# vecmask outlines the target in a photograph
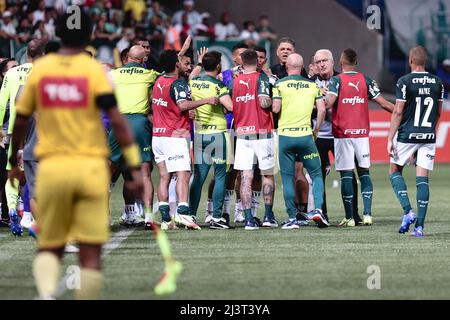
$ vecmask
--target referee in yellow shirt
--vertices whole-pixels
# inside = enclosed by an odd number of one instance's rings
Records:
[[[138,194],[142,194],[143,183],[140,168],[141,161],[139,151],[125,119],[117,109],[112,87],[101,65],[84,53],[84,48],[90,38],[92,27],[89,17],[79,9],[80,28],[71,28],[72,15],[66,14],[58,19],[57,28],[57,35],[61,38],[62,46],[58,54],[50,54],[36,62],[26,84],[22,95],[17,104],[17,114],[12,137],[12,147],[10,179],[18,177],[19,173],[17,154],[18,148],[24,137],[29,116],[35,111],[39,120],[37,124],[38,142],[34,152],[40,162],[36,176],[37,222],[40,231],[38,239],[38,251],[33,263],[33,272],[38,290],[41,299],[51,299],[55,293],[58,283],[60,261],[67,239],[75,239],[79,245],[79,258],[81,267],[80,280],[80,288],[75,291],[76,299],[96,299],[100,297],[102,281],[101,266],[101,254],[102,246],[108,239],[108,189],[109,175],[107,159],[109,153],[99,111],[105,110],[109,118],[127,163],[131,178],[127,183],[129,188]]]

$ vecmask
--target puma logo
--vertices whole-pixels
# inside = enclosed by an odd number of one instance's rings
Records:
[[[163,93],[163,88],[167,85],[164,84],[161,88],[161,84],[159,82],[157,85],[158,90],[159,88],[161,92],[162,95]]]
[[[354,87],[357,91],[358,92],[359,92],[359,88],[358,87],[360,82],[359,81],[355,84],[351,82],[350,82],[347,84],[351,87]]]
[[[242,84],[246,86],[249,91],[249,85],[250,79],[246,82],[242,80],[240,80],[239,84]]]

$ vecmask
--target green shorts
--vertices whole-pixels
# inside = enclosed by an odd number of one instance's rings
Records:
[[[150,122],[145,114],[126,114],[125,116],[132,131],[140,150],[142,162],[151,162],[153,158],[153,155],[151,147],[152,141],[152,130]],[[115,138],[113,129],[111,129],[108,138],[109,145],[111,154],[109,159],[114,163],[121,163],[122,153],[118,143]]]

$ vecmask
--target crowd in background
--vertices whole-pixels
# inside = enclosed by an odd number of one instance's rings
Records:
[[[183,43],[188,35],[208,37],[212,41],[216,40],[237,39],[244,41],[249,45],[254,45],[264,39],[275,41],[277,37],[270,25],[269,16],[262,15],[257,23],[253,21],[245,21],[241,30],[232,22],[232,18],[228,12],[222,13],[218,21],[214,21],[208,12],[200,13],[196,10],[194,0],[183,0],[183,6],[180,10],[172,12],[162,6],[159,1],[145,0],[41,0],[37,1],[27,0],[0,0],[1,19],[0,24],[0,57],[9,58],[14,58],[18,51],[25,46],[33,38],[41,39],[45,42],[58,40],[55,34],[55,23],[57,16],[65,12],[70,5],[80,5],[90,16],[94,23],[94,27],[91,39],[91,47],[99,61],[116,65],[120,62],[119,53],[137,39],[145,39],[149,41],[152,55],[157,58],[164,49],[180,50]]]

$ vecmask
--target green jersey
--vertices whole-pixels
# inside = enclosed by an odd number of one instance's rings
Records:
[[[227,128],[227,122],[224,113],[223,105],[215,105],[205,104],[195,110],[195,132],[201,134],[210,134],[214,133],[225,132]],[[224,84],[224,83],[208,75],[193,78],[189,83],[191,91],[191,96],[193,101],[215,96],[219,98],[226,95],[229,95],[229,90]]]
[[[299,75],[291,75],[276,82],[273,88],[273,99],[281,99],[282,102],[278,120],[278,133],[283,136],[298,137],[310,135],[312,134],[311,122],[311,116],[316,100],[324,99],[317,84],[314,82]]]
[[[440,78],[427,72],[413,72],[400,78],[397,83],[396,88],[396,99],[405,102],[402,118],[398,131],[397,141],[404,143],[435,143],[436,139],[436,126],[438,115],[438,102],[443,100],[444,89],[442,81]]]
[[[12,68],[7,72],[3,81],[1,90],[0,91],[0,123],[3,123],[7,102],[9,101],[10,108],[10,116],[9,121],[8,134],[12,134],[15,119],[16,111],[16,99],[19,91],[22,86],[24,86],[32,69],[33,65],[32,63],[26,63],[19,66]]]
[[[118,104],[119,111],[124,114],[147,114],[149,110],[149,99],[151,95],[151,91],[156,79],[159,75],[159,73],[153,70],[147,70],[137,63],[129,63],[122,67],[111,71],[115,94]]]

